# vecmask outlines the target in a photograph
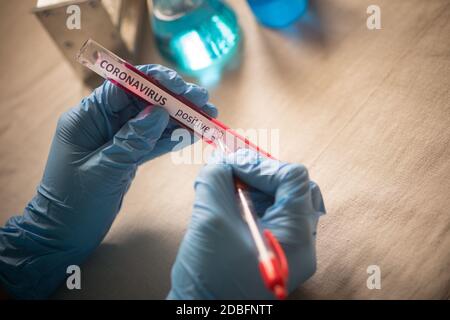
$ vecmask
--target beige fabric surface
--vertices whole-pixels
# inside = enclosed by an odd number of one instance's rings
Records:
[[[220,120],[236,128],[279,128],[281,140],[280,156],[282,160],[304,163],[310,170],[310,176],[321,186],[328,212],[320,221],[318,232],[318,268],[316,274],[291,296],[295,299],[373,299],[416,298],[449,299],[450,292],[450,2],[446,0],[331,0],[311,1],[313,16],[282,33],[259,27],[243,0],[229,1],[238,13],[244,36],[240,67],[224,74],[219,85],[210,89],[211,99],[220,108]],[[58,116],[79,101],[87,92],[30,11],[35,1],[0,1],[1,65],[0,86],[0,223],[19,213],[33,195],[41,177]],[[61,287],[54,298],[164,298],[170,287],[170,269],[189,220],[194,195],[192,185],[200,165],[174,165],[167,155],[141,167],[119,215],[106,239],[82,268],[82,291],[71,291]],[[369,31],[366,27],[366,7],[377,3],[382,9],[382,30]],[[369,290],[366,286],[368,265],[380,265],[382,277],[382,290]],[[148,29],[143,39],[140,63],[162,62],[152,47]]]

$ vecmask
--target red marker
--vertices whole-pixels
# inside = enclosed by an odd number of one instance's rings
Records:
[[[242,216],[248,226],[257,251],[260,272],[263,280],[267,288],[272,291],[276,298],[281,300],[286,298],[287,294],[288,264],[285,254],[280,244],[270,230],[265,229],[261,232],[262,229],[258,223],[257,217],[252,210],[250,198],[247,193],[247,187],[242,181],[235,177],[235,187],[241,204]],[[217,145],[223,152],[228,153],[225,146],[219,139]]]

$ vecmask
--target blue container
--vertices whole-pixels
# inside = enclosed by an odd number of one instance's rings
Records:
[[[240,31],[236,15],[229,6],[218,0],[153,0],[153,13],[152,24],[157,46],[162,56],[174,63],[185,73],[194,75],[211,67],[222,67],[230,61],[237,50],[240,39]]]
[[[308,6],[308,0],[247,0],[253,12],[261,24],[273,28],[282,28],[291,24],[304,14]]]

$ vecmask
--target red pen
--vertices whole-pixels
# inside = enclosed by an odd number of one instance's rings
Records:
[[[239,179],[235,176],[234,181],[237,194],[241,205],[242,217],[248,226],[257,251],[260,272],[263,280],[267,288],[274,294],[276,298],[282,300],[286,298],[287,294],[288,264],[285,254],[280,244],[270,230],[265,229],[261,232],[262,229],[258,223],[257,217],[252,210],[250,198],[247,192],[247,186]],[[221,140],[217,140],[216,144],[225,154],[228,150]]]

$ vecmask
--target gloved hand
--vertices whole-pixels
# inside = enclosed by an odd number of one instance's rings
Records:
[[[170,151],[179,142],[170,140],[171,133],[178,126],[161,107],[146,107],[145,103],[129,95],[109,82],[105,82],[77,106],[61,116],[51,148],[43,179],[37,190],[37,194],[25,209],[22,216],[12,217],[0,231],[0,282],[9,293],[18,298],[46,298],[65,279],[67,266],[74,264],[79,265],[97,246],[108,231],[121,206],[123,198],[129,187],[138,166],[144,162]],[[216,108],[208,103],[208,93],[202,88],[186,83],[174,71],[158,65],[140,66],[141,71],[152,76],[174,93],[181,94],[214,118],[217,113]]]
[[[304,167],[296,164],[280,163],[262,157],[252,151],[241,149],[237,153],[226,156],[216,156],[201,171],[195,183],[196,197],[191,222],[180,248],[172,272],[172,286],[168,299],[274,299],[273,295],[265,286],[260,275],[254,242],[250,235],[248,227],[241,216],[233,182],[234,174],[250,187],[250,196],[263,228],[270,229],[284,249],[288,261],[289,271],[288,288],[290,293],[314,273],[316,265],[315,248],[316,227],[319,216],[325,213],[322,196],[318,186],[309,180],[308,173]],[[273,175],[264,175],[266,168],[274,168]]]

